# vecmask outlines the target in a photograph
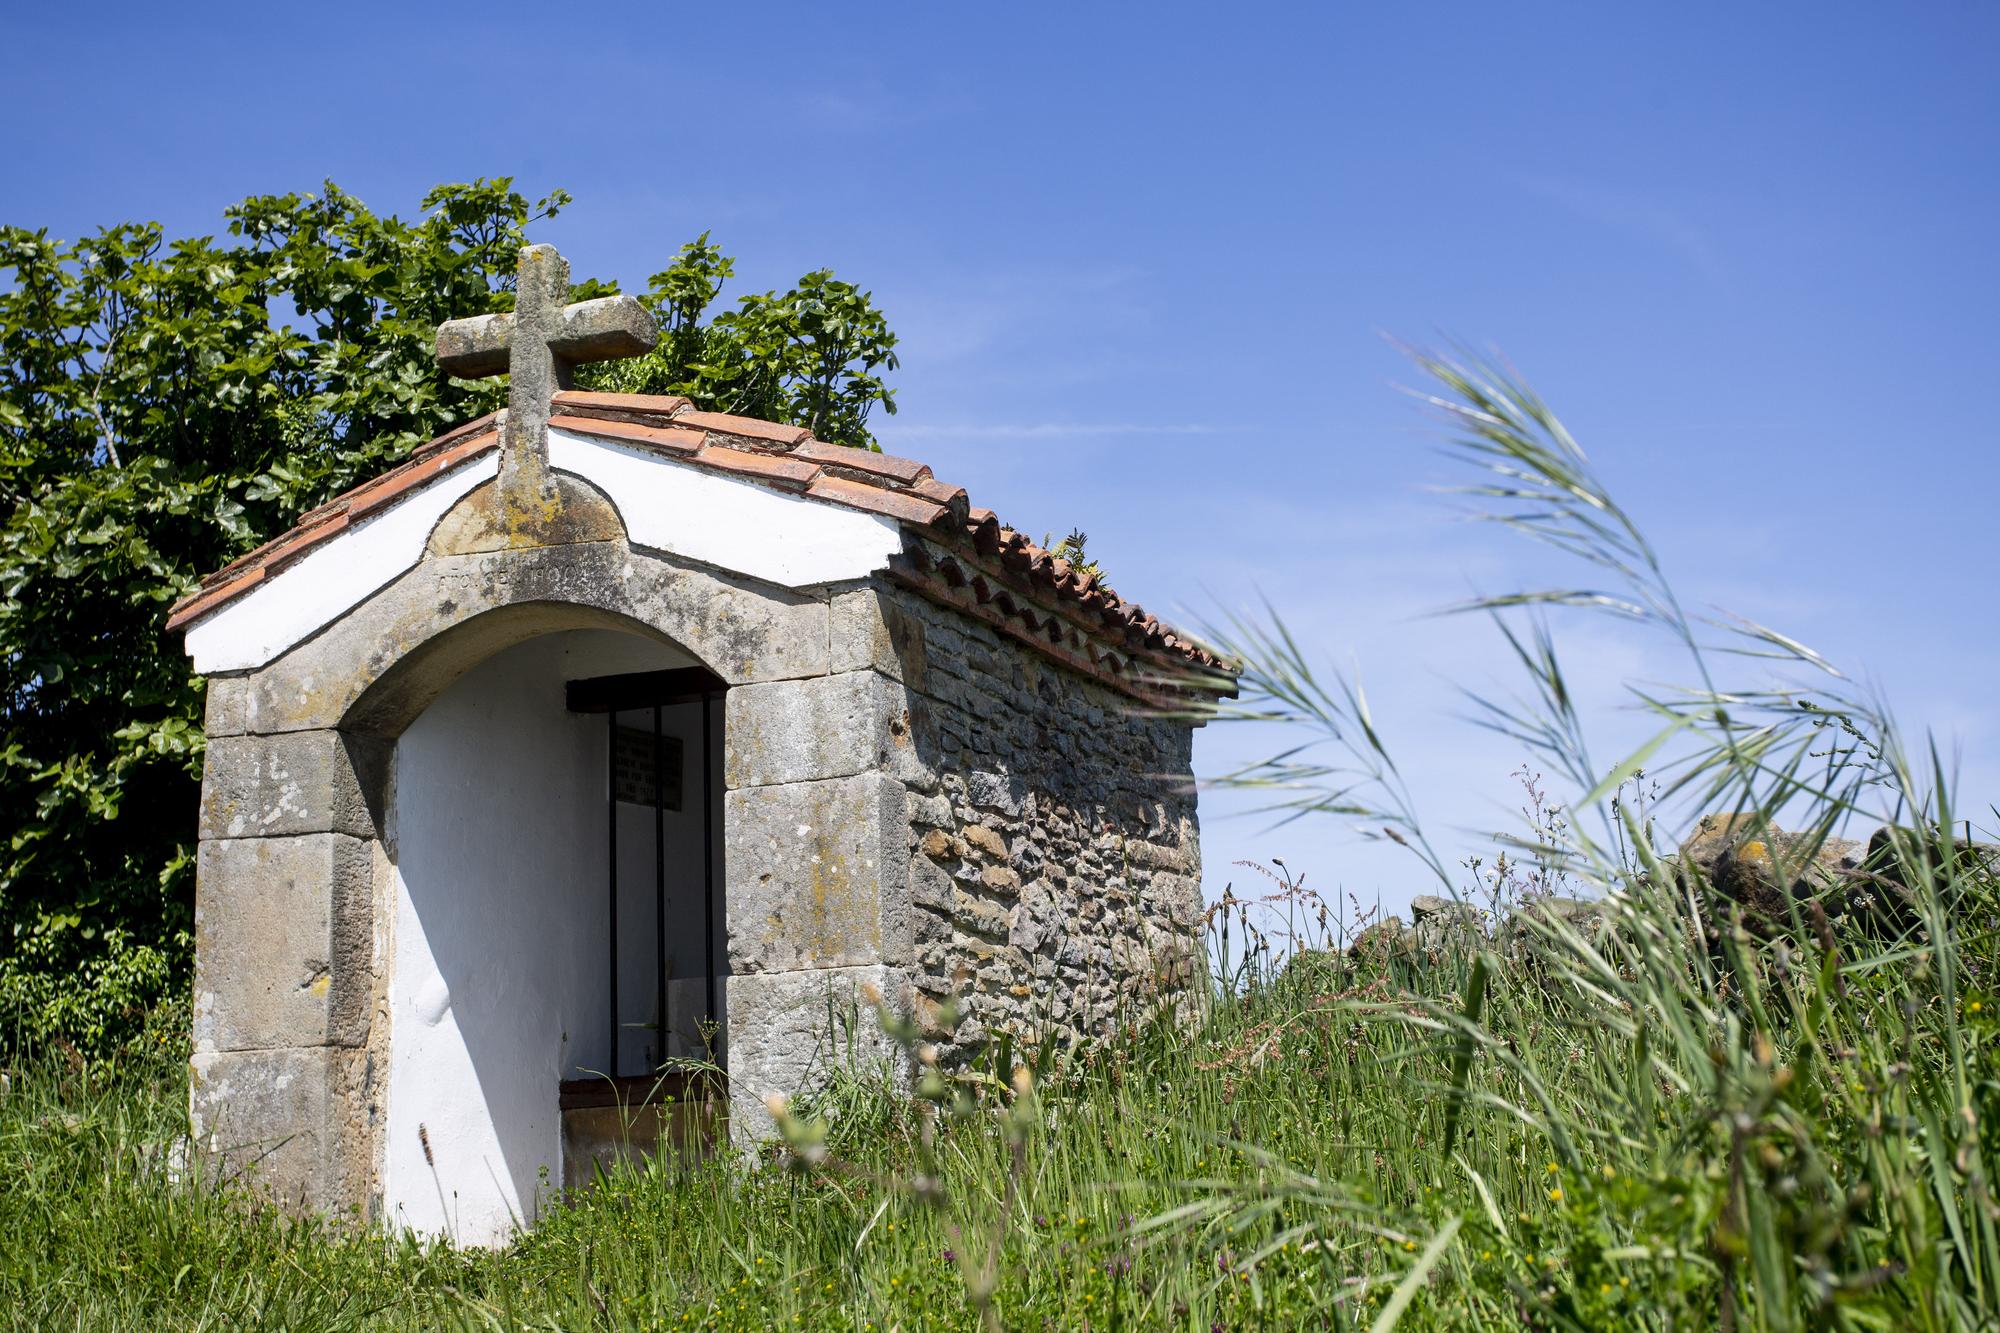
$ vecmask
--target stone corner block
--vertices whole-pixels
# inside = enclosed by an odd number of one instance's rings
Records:
[[[733,684],[818,676],[828,671],[828,609],[825,597],[755,583],[739,575],[697,567],[684,567],[665,555],[650,556],[634,550],[628,580],[633,615],[669,635]]]
[[[915,733],[925,720],[921,702],[903,685],[872,670],[857,670],[817,678],[740,686],[729,691],[726,702],[728,743],[725,760],[725,785],[731,789],[832,779],[873,771],[885,771],[907,780],[919,780],[923,766]]]
[[[193,1145],[211,1181],[244,1181],[254,1190],[294,1212],[343,1213],[359,1206],[368,1175],[369,1150],[359,1135],[349,1093],[354,1073],[354,1054],[330,1048],[200,1053],[191,1060],[190,1107]]]
[[[262,735],[228,735],[212,737],[207,749],[200,811],[199,836],[204,839],[236,839],[335,831],[359,838],[374,837],[375,821],[364,792],[375,785],[386,764],[386,745],[370,738],[348,738],[330,729]]]
[[[242,734],[252,729],[251,702],[254,696],[249,675],[245,674],[210,675],[205,681],[204,732],[210,738]]]
[[[900,783],[879,772],[832,780],[756,787],[725,793],[725,816],[730,845],[726,871],[730,965],[735,972],[775,972],[908,961],[912,924],[909,897],[910,830],[907,793]]]
[[[899,968],[874,965],[733,976],[727,979],[728,1051],[731,1137],[739,1147],[747,1147],[771,1136],[775,1126],[765,1102],[773,1093],[789,1097],[821,1087],[835,1068],[881,1074],[900,1082],[909,1074],[895,1042],[883,1032],[871,993],[894,1015],[907,1015],[914,1001],[909,977]]]
[[[928,662],[924,620],[907,606],[905,594],[871,585],[833,595],[830,602],[830,672],[871,669],[921,691],[925,686]]]
[[[197,863],[194,1041],[198,1053],[357,1044],[366,1038],[373,947],[370,920],[373,868],[370,843],[334,832],[283,837],[202,841]]]

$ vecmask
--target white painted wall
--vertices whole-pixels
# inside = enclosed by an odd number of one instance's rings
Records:
[[[856,579],[883,568],[900,547],[900,526],[892,519],[776,491],[759,484],[666,460],[658,455],[560,431],[549,432],[551,466],[585,479],[604,491],[618,508],[633,543],[794,589]],[[198,621],[186,634],[186,646],[197,671],[204,673],[260,668],[337,618],[417,563],[437,521],[471,488],[497,474],[498,455],[491,452],[440,477],[325,543],[282,572]]]
[[[277,575],[204,617],[188,630],[184,643],[198,673],[229,671],[263,666],[414,566],[422,556],[434,525],[465,493],[497,475],[498,453],[491,451],[448,472],[317,547]]]
[[[397,745],[390,839],[396,870],[384,1191],[388,1217],[405,1228],[470,1244],[498,1244],[535,1218],[544,1180],[561,1181],[558,1082],[603,1068],[608,1051],[606,719],[566,712],[563,688],[568,679],[690,665],[692,659],[663,645],[611,630],[551,634],[507,649],[455,682],[407,730]]]
[[[896,520],[798,496],[621,445],[552,429],[549,439],[550,465],[590,480],[608,495],[620,511],[632,542],[792,588],[860,578],[885,567],[890,556],[901,550],[900,528]]]

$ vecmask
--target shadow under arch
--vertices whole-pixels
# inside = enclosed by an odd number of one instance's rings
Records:
[[[562,1178],[562,1124],[557,1092],[562,1079],[616,1065],[607,989],[620,983],[606,885],[619,894],[605,822],[623,818],[610,768],[617,720],[569,711],[564,691],[571,680],[704,666],[694,654],[655,628],[613,610],[554,601],[528,601],[493,608],[457,622],[407,651],[359,694],[339,724],[349,743],[377,753],[365,783],[388,866],[380,925],[386,925],[387,1093],[382,1142],[383,1200],[390,1223],[471,1243],[497,1243],[533,1220],[546,1189]],[[686,816],[704,826],[720,819],[718,742],[689,788]]]
[[[337,725],[342,734],[392,743],[453,683],[495,655],[515,645],[550,634],[576,630],[615,630],[652,642],[685,659],[685,663],[713,670],[697,653],[646,622],[627,614],[597,606],[556,600],[534,600],[496,606],[448,626],[394,659],[348,706]]]

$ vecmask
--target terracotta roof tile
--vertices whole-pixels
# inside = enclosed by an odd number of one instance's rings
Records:
[[[702,448],[706,438],[704,432],[672,426],[650,426],[633,422],[590,418],[561,414],[551,417],[550,427],[601,438],[609,438],[645,445],[677,456],[694,454]]]
[[[784,425],[754,418],[704,411],[689,411],[676,414],[675,424],[751,439],[760,439],[786,445],[797,445],[810,437],[810,431],[802,427]]]
[[[677,396],[607,393],[562,389],[553,396],[553,404],[556,409],[597,409],[652,414],[657,413],[670,415],[692,407],[688,398]]]
[[[930,526],[945,518],[949,511],[943,506],[907,493],[884,489],[841,477],[822,475],[809,486],[806,493],[812,498],[832,501],[867,510],[921,526]]]
[[[176,628],[254,586],[258,580],[319,542],[337,535],[355,517],[378,508],[416,486],[497,445],[498,433],[488,430],[469,435],[463,426],[418,449],[405,463],[307,513],[295,527],[205,577],[196,591],[181,599],[170,611],[169,628]],[[238,579],[239,572],[255,567],[259,579]],[[490,416],[468,424],[486,426],[494,418]],[[227,585],[226,596],[209,595]]]
[[[790,485],[803,489],[822,475],[816,465],[779,454],[773,454],[705,444],[696,456],[695,461],[717,469]]]
[[[791,451],[791,455],[840,470],[889,479],[907,485],[913,485],[931,477],[931,469],[926,464],[861,448],[831,444],[809,437]]]
[[[910,487],[913,492],[933,502],[954,510],[963,515],[970,515],[967,494],[964,487],[941,482],[932,477],[926,477]]]
[[[266,569],[259,564],[238,577],[211,587],[205,587],[177,604],[170,612],[165,628],[170,632],[179,630],[213,609],[254,587],[266,577]]]
[[[426,455],[348,493],[343,517],[349,519],[361,517],[394,501],[410,491],[428,483],[431,479],[498,445],[497,433],[472,437],[442,451]]]
[[[963,488],[937,480],[922,462],[817,441],[803,428],[690,408],[685,398],[565,391],[556,394],[553,428],[649,448],[686,465],[703,467],[827,503],[892,518],[913,530],[890,570],[897,582],[978,618],[1065,663],[1145,700],[1169,702],[1189,688],[1209,694],[1227,686],[1229,665],[998,520],[991,510],[971,506]],[[291,531],[210,576],[171,611],[168,628],[181,629],[251,588],[358,520],[497,444],[499,412],[466,424],[417,449],[406,463],[314,510]],[[1192,670],[1207,681],[1184,687],[1173,684]]]

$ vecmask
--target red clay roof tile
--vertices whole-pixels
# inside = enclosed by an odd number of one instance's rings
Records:
[[[926,477],[910,487],[913,492],[933,502],[969,515],[969,506],[964,487],[938,481],[933,477]]]
[[[838,502],[922,526],[930,526],[947,516],[948,512],[943,506],[910,494],[884,489],[841,477],[822,475],[809,486],[806,493],[813,498]]]
[[[1226,683],[1229,665],[998,520],[990,510],[970,506],[963,488],[936,480],[922,462],[816,441],[804,428],[693,409],[680,397],[565,391],[555,395],[554,428],[654,449],[667,457],[857,510],[891,517],[925,535],[906,542],[906,554],[891,559],[895,580],[984,621],[1063,662],[1146,700],[1169,700],[1174,673],[1205,670]],[[459,426],[416,450],[404,464],[314,510],[296,528],[218,571],[171,610],[168,629],[183,628],[256,585],[346,526],[498,444],[499,412]],[[734,448],[715,435],[746,442]],[[1216,678],[1200,688],[1214,693]]]
[[[802,427],[784,425],[754,418],[722,413],[701,411],[687,411],[676,414],[675,424],[751,439],[759,439],[787,445],[796,445],[810,437],[810,431]]]
[[[431,479],[498,445],[498,434],[474,436],[438,453],[429,454],[348,493],[344,516],[349,519],[361,517],[393,502],[410,491],[428,483]]]
[[[815,462],[843,471],[859,473],[885,478],[907,485],[913,485],[931,477],[931,469],[926,464],[862,448],[831,444],[809,437],[790,452],[791,456]]]
[[[550,427],[598,437],[627,441],[658,449],[677,456],[694,454],[703,447],[706,437],[703,432],[672,426],[649,426],[633,422],[581,417],[559,413],[551,418]]]
[[[561,390],[552,397],[555,409],[601,409],[651,414],[658,413],[669,415],[691,408],[692,404],[687,398],[678,396],[608,393],[573,390]]]
[[[260,564],[236,578],[214,587],[201,590],[191,597],[184,599],[173,608],[166,623],[166,629],[170,632],[178,630],[215,608],[255,586],[266,577],[266,569]]]
[[[705,444],[696,456],[696,461],[709,467],[803,488],[820,476],[820,471],[815,465],[782,455]]]

